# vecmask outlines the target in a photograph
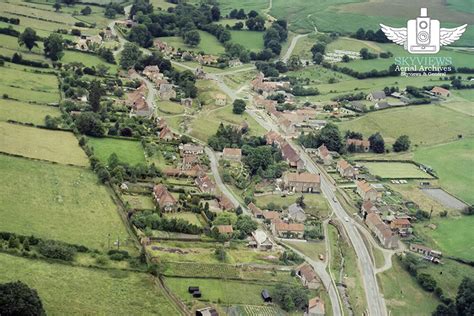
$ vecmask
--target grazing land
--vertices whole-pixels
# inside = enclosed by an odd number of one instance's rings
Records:
[[[59,264],[52,264],[37,260],[32,260],[0,253],[0,283],[21,280],[31,287],[37,290],[48,315],[89,315],[94,314],[109,315],[117,313],[127,315],[136,314],[139,309],[141,315],[156,315],[157,311],[163,315],[174,315],[178,313],[156,285],[154,285],[150,276],[142,273],[114,270],[89,269]]]
[[[75,51],[66,51],[61,61],[64,63],[80,62],[89,67],[96,66],[102,64],[109,68],[109,72],[113,74],[118,71],[118,66],[114,64],[107,63],[96,55],[81,52]]]
[[[5,99],[0,99],[0,120],[5,121],[12,120],[24,123],[31,123],[37,125],[44,125],[45,121],[45,116],[49,115],[52,117],[57,117],[61,114],[60,110],[56,107],[41,105],[33,104],[11,100]]]
[[[474,158],[472,154],[474,147],[474,139],[470,138],[434,147],[420,149],[415,152],[415,160],[433,168],[440,178],[440,183],[446,190],[462,199],[470,204],[474,203],[474,189],[472,185],[474,182],[474,176],[473,172],[469,172],[474,164]],[[456,157],[455,160],[451,158]]]
[[[353,130],[361,132],[367,137],[376,132],[380,132],[388,144],[393,143],[397,137],[403,134],[408,135],[413,146],[425,146],[449,142],[457,139],[460,134],[467,136],[474,136],[474,124],[472,124],[472,118],[466,115],[453,111],[442,106],[432,105],[421,105],[373,112],[356,119],[339,123],[339,127],[342,131],[349,130]]]
[[[1,155],[0,156],[0,167],[2,178],[0,194],[2,221],[0,221],[0,231],[7,231],[25,235],[32,234],[43,238],[60,240],[71,243],[79,244],[98,249],[107,249],[108,237],[114,240],[118,237],[123,241],[128,240],[128,235],[113,203],[105,187],[98,184],[97,176],[93,172],[83,168],[66,166]]]
[[[97,138],[89,137],[88,140],[88,145],[93,148],[94,152],[98,159],[105,163],[107,163],[110,156],[114,153],[116,154],[121,162],[127,163],[133,165],[146,163],[143,147],[139,141],[117,139],[113,138]]]
[[[421,179],[425,178],[429,179],[434,177],[423,171],[418,167],[414,164],[410,163],[396,162],[361,162],[361,164],[367,168],[370,173],[376,176],[387,179],[392,179],[417,178]]]
[[[264,48],[263,39],[263,32],[251,31],[242,31],[232,30],[231,33],[231,41],[235,43],[239,44],[252,51],[258,51],[263,49]]]
[[[89,162],[86,155],[79,146],[77,140],[71,132],[56,131],[37,128],[8,123],[4,122],[0,122],[0,151],[11,154],[21,155],[26,157],[45,160],[65,164],[70,164],[80,166],[88,166]]]

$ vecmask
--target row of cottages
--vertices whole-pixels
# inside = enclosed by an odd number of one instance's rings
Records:
[[[351,139],[347,139],[346,141],[346,145],[349,150],[349,151],[356,152],[369,152],[370,148],[370,141],[368,140]]]
[[[348,179],[355,179],[358,173],[356,169],[344,159],[340,159],[337,163],[336,169],[339,173],[341,177]]]
[[[298,223],[287,223],[281,220],[276,219],[272,221],[271,228],[273,234],[278,237],[283,238],[290,238],[303,239],[304,235],[304,224]]]
[[[363,180],[361,181],[356,181],[356,192],[361,196],[364,201],[368,200],[373,201],[375,201],[381,197],[380,193],[369,183]]]
[[[305,262],[300,265],[296,268],[296,275],[301,279],[302,283],[306,288],[311,289],[318,289],[321,285],[321,280],[320,280],[312,266]]]
[[[192,143],[189,143],[185,144],[181,144],[179,147],[180,154],[181,156],[192,155],[202,155],[204,152],[204,147],[200,145],[190,144]]]
[[[242,152],[240,148],[227,148],[227,147],[223,149],[223,151],[222,158],[226,160],[239,161],[241,161],[242,156]]]
[[[395,233],[403,237],[410,235],[411,231],[411,224],[410,219],[404,216],[393,218],[389,218],[385,220],[389,225],[390,229]],[[368,200],[364,201],[361,207],[361,214],[364,220],[366,220],[369,214],[378,214],[380,213],[376,205],[372,201]]]
[[[319,175],[306,172],[300,173],[292,173],[288,172],[284,174],[283,179],[284,186],[286,190],[294,192],[299,192],[303,193],[304,192],[315,193],[320,192],[320,188],[321,180]]]
[[[398,235],[394,234],[388,225],[383,222],[378,214],[374,213],[367,214],[367,216],[365,221],[369,229],[373,232],[380,242],[384,247],[389,249],[398,247]]]
[[[305,165],[304,161],[300,158],[298,153],[296,151],[289,143],[285,142],[280,146],[282,156],[288,163],[290,167],[295,168],[298,170],[304,170],[305,166]]]
[[[277,132],[272,130],[265,135],[266,143],[268,145],[274,145],[280,147],[285,141],[281,135]]]
[[[276,107],[277,103],[277,101],[273,100],[269,100],[264,98],[260,96],[255,96],[253,99],[253,103],[256,108],[263,109],[271,108],[272,106],[275,107]]]
[[[153,110],[147,102],[146,97],[148,91],[146,86],[143,81],[140,86],[134,91],[128,94],[125,103],[131,109],[130,116],[139,116],[148,117],[153,115]]]
[[[429,256],[437,258],[441,258],[442,256],[442,252],[435,250],[432,249],[428,247],[418,244],[411,243],[409,247],[410,250],[417,253],[421,254],[425,256]]]
[[[332,155],[324,143],[319,148],[318,146],[316,153],[319,158],[323,163],[325,165],[331,165],[333,160],[333,156]]]
[[[164,80],[164,76],[160,71],[159,67],[155,65],[150,65],[145,67],[142,73],[151,81],[155,84],[158,89],[161,83],[166,83],[168,81]]]
[[[175,197],[167,190],[166,186],[162,184],[159,184],[154,186],[153,191],[153,196],[156,203],[160,208],[161,211],[168,212],[174,211],[177,205],[177,201]]]
[[[255,79],[251,81],[251,84],[252,90],[256,91],[266,97],[274,92],[278,90],[286,90],[290,89],[290,83],[287,81],[278,82],[266,81],[264,75],[261,71],[260,73],[258,73]]]

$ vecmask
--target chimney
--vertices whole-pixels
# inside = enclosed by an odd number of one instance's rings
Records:
[[[421,8],[420,11],[420,17],[427,17],[427,8]]]

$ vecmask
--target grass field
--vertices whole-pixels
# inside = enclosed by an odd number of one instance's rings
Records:
[[[459,134],[466,136],[474,136],[474,125],[471,117],[444,107],[435,105],[424,105],[422,106],[414,106],[373,112],[356,119],[344,122],[338,124],[340,129],[344,131],[348,129],[361,132],[367,137],[376,132],[380,132],[384,138],[386,143],[392,144],[398,136],[404,134],[410,137],[412,148],[415,146],[425,146],[443,143],[455,140]]]
[[[184,106],[178,103],[169,101],[158,101],[156,102],[158,111],[164,114],[165,115],[172,115],[181,114],[185,112]]]
[[[188,286],[199,286],[202,296],[199,300],[205,300],[215,303],[220,302],[223,304],[238,304],[261,305],[265,304],[261,297],[261,291],[264,289],[268,289],[270,293],[275,289],[275,285],[263,282],[259,283],[237,281],[204,279],[180,278],[169,278],[165,278],[165,284],[177,295],[185,302],[191,302],[194,300],[191,294],[188,293]]]
[[[392,259],[393,265],[392,269],[377,275],[378,279],[378,283],[382,290],[388,310],[393,316],[398,315],[402,316],[409,315],[431,315],[431,314],[439,303],[433,294],[426,292],[416,283],[415,279],[406,272],[401,266],[396,257]]]
[[[139,141],[126,140],[111,138],[96,138],[88,137],[88,145],[93,148],[95,154],[102,162],[107,163],[109,158],[111,154],[115,153],[118,157],[120,161],[134,165],[137,164],[145,164],[146,162],[142,145]]]
[[[19,125],[0,122],[0,151],[32,158],[47,160],[64,164],[71,164],[81,166],[89,166],[88,158],[79,146],[76,139],[73,134],[69,132],[55,131]]]
[[[125,201],[129,203],[132,208],[141,209],[149,209],[153,210],[155,209],[155,205],[152,198],[151,193],[149,196],[145,195],[123,195],[122,197]]]
[[[140,315],[156,315],[157,311],[164,315],[177,315],[177,311],[152,282],[148,274],[120,271],[112,271],[82,268],[59,264],[51,264],[37,260],[33,260],[0,254],[0,283],[21,280],[31,287],[37,290],[48,315],[129,315],[136,314],[138,310]]]
[[[474,189],[472,185],[474,182],[474,174],[472,171],[474,160],[472,153],[474,149],[474,139],[470,138],[454,142],[433,147],[420,149],[415,152],[415,160],[430,166],[436,171],[440,179],[439,182],[446,190],[464,200],[470,204],[474,204]]]
[[[165,217],[170,219],[173,218],[178,219],[182,219],[187,221],[190,223],[199,227],[202,227],[202,224],[199,218],[200,215],[195,214],[197,213],[184,212],[181,212],[177,213],[167,213],[166,212]]]
[[[184,50],[193,51],[198,52],[203,51],[208,54],[219,55],[224,53],[224,48],[221,43],[217,39],[217,38],[210,34],[206,32],[202,31],[198,31],[201,39],[199,45],[193,47],[186,45],[183,41],[182,37],[176,36],[165,37],[161,37],[160,40],[161,40],[176,48],[180,48]]]
[[[304,201],[307,206],[305,211],[310,214],[319,215],[322,217],[328,216],[329,208],[326,199],[320,194],[304,194]],[[273,195],[255,196],[256,201],[256,205],[262,209],[265,209],[269,203],[273,203],[279,207],[283,208],[287,208],[289,205],[293,204],[300,195],[298,194],[294,194],[296,195],[283,197],[278,195]]]
[[[422,227],[416,227],[422,230],[423,234],[430,237],[433,248],[438,248],[442,251],[444,255],[453,256],[463,258],[470,260],[474,260],[474,245],[472,242],[474,235],[472,228],[474,224],[474,217],[470,216],[460,216],[456,217],[452,217],[444,219],[437,219],[434,221],[437,226],[437,230],[433,230]]]
[[[89,67],[96,66],[102,64],[110,68],[108,72],[112,74],[118,72],[118,65],[110,64],[106,62],[100,58],[96,55],[89,54],[76,51],[72,51],[68,50],[70,51],[66,51],[61,61],[64,64],[74,62],[80,62]]]
[[[239,44],[252,51],[259,51],[264,48],[263,39],[263,32],[251,31],[243,31],[231,30],[231,41],[235,43]]]
[[[325,241],[311,242],[289,241],[285,241],[285,245],[286,244],[297,250],[301,252],[305,255],[316,261],[320,261],[319,256],[321,253],[325,258],[327,257],[326,250]]]
[[[2,177],[0,194],[2,219],[0,223],[0,231],[9,231],[27,235],[33,234],[44,238],[61,240],[100,249],[106,249],[109,234],[114,241],[118,236],[123,241],[127,239],[128,235],[117,213],[116,208],[104,186],[98,184],[97,176],[91,171],[82,168],[59,165],[8,156],[0,154],[0,166]]]
[[[61,114],[60,110],[56,107],[40,105],[32,104],[10,100],[0,99],[0,120],[4,121],[9,120],[13,120],[25,123],[32,123],[36,125],[44,125],[44,119],[47,114],[53,117],[57,117]]]
[[[432,178],[432,176],[425,172],[420,169],[416,165],[411,163],[393,162],[361,162],[361,164],[366,167],[372,175],[378,176],[385,179],[393,179],[426,178]]]

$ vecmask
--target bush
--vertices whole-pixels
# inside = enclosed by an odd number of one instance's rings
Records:
[[[68,261],[73,261],[74,257],[76,253],[76,249],[70,246],[60,242],[54,241],[41,241],[38,246],[38,250],[40,254],[48,258],[61,260]]]

